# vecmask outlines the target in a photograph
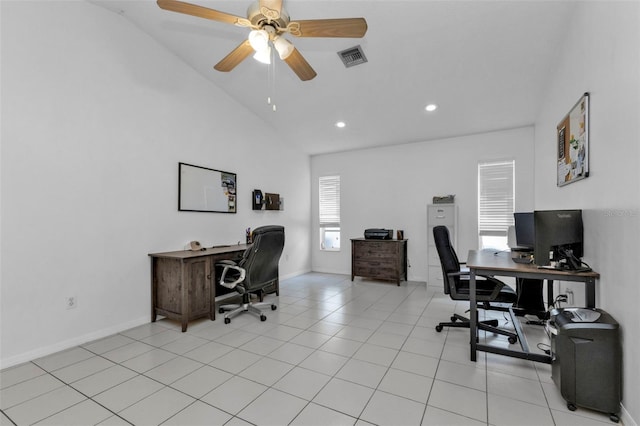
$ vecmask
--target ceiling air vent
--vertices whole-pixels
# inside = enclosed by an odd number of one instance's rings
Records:
[[[367,61],[366,57],[360,45],[338,52],[338,54],[344,64],[346,68],[361,64],[366,63]]]

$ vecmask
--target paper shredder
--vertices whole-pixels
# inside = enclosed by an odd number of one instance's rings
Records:
[[[621,398],[621,364],[622,352],[619,329],[619,324],[604,310],[592,308],[561,308],[552,310],[547,326],[547,330],[551,338],[552,378],[566,401],[568,409],[572,411],[578,406],[608,413],[612,421],[618,422]]]

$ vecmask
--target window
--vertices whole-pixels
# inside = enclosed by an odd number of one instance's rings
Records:
[[[319,178],[319,216],[320,238],[320,246],[321,250],[340,251],[340,176],[325,176]]]
[[[504,250],[508,248],[507,241],[508,228],[514,224],[513,214],[514,210],[515,160],[478,163],[478,226],[480,249],[493,248],[499,250]]]

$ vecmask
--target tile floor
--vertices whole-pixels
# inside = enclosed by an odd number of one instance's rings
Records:
[[[452,311],[464,312],[464,304],[455,304],[438,289],[414,282],[403,282],[401,286],[358,279],[352,283],[348,276],[311,273],[281,282],[281,297],[268,296],[279,305],[277,311],[267,311],[266,323],[247,313],[235,318],[226,326],[220,318],[215,321],[203,320],[191,322],[187,332],[182,334],[178,323],[164,319],[1,371],[0,376],[0,425],[292,425],[610,425],[607,415],[582,409],[570,412],[550,377],[550,366],[481,352],[476,363],[469,361],[468,330],[449,328],[438,334],[433,327],[450,316]],[[541,326],[525,326],[530,346],[549,341]],[[491,335],[486,338],[508,346],[505,338]],[[494,313],[505,324],[503,313]]]

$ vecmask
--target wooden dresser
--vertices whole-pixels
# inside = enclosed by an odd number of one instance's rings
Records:
[[[393,281],[399,286],[401,280],[407,280],[407,240],[386,240],[357,238],[358,239],[351,239],[352,245],[352,264],[351,281],[357,276]]]

